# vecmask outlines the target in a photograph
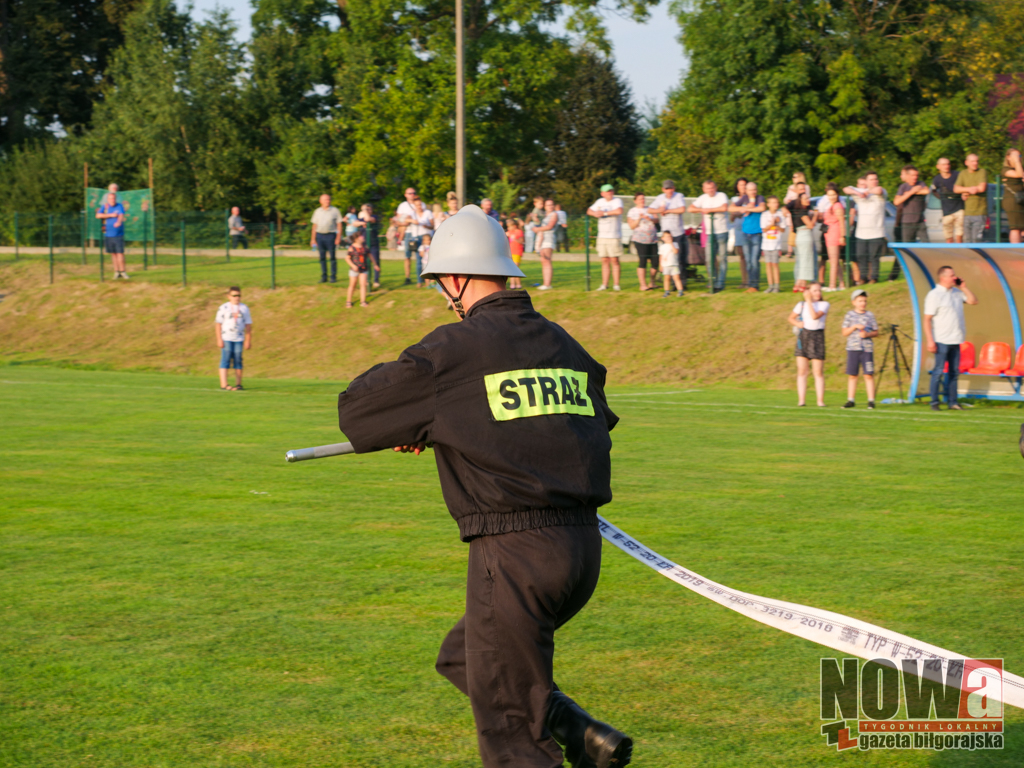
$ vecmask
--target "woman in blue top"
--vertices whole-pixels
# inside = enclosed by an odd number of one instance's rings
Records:
[[[766,210],[765,198],[758,194],[757,184],[753,182],[747,182],[744,193],[735,204],[731,204],[729,208],[730,212],[744,214],[741,227],[744,241],[743,248],[748,280],[746,293],[759,292],[761,244],[761,233],[760,214]]]

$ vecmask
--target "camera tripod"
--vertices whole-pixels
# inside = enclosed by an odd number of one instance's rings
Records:
[[[901,331],[897,324],[890,324],[889,337],[881,365],[878,370],[876,380],[876,391],[880,390],[882,376],[886,370],[891,352],[901,402],[904,398],[900,362],[902,361],[904,371],[909,375],[911,370],[899,338],[900,334],[911,341],[915,341],[912,337]]]

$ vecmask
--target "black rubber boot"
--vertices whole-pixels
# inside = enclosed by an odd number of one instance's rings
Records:
[[[608,724],[595,720],[575,702],[559,690],[555,690],[551,697],[547,718],[547,726],[554,737],[564,748],[565,756],[574,768],[620,768],[629,764],[632,754],[632,739]]]

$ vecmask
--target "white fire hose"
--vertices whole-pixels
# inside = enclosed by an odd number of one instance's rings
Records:
[[[920,675],[943,684],[951,661],[971,658],[847,616],[798,604],[766,598],[729,588],[690,571],[660,556],[598,514],[600,533],[607,541],[666,577],[700,595],[736,612],[772,627],[850,655],[869,660],[889,658],[899,666],[903,660],[917,660]],[[350,442],[335,444],[288,451],[285,457],[289,463],[356,452]],[[1024,678],[1004,671],[1002,678],[1002,703],[1024,709]]]

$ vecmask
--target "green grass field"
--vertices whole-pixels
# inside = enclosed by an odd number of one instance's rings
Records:
[[[220,392],[211,378],[6,365],[0,368],[2,428],[0,578],[0,766],[75,766],[478,766],[469,704],[432,669],[437,647],[462,610],[467,552],[442,502],[432,457],[382,454],[286,465],[285,450],[339,440],[334,407],[339,382],[253,379],[244,393]],[[665,557],[734,588],[845,613],[970,656],[1005,658],[1009,671],[1024,672],[1019,430],[1022,410],[996,407],[935,414],[923,406],[883,407],[878,411],[794,408],[792,392],[617,387],[608,391],[622,422],[613,434],[614,501],[603,514]],[[842,761],[868,766],[1020,766],[1024,761],[1024,711],[1007,710],[1007,748],[1000,753],[887,752],[838,756],[818,732],[818,658],[835,652],[765,627],[699,597],[606,545],[602,579],[590,605],[559,634],[555,679],[585,706],[635,736],[635,766],[816,766]]]

